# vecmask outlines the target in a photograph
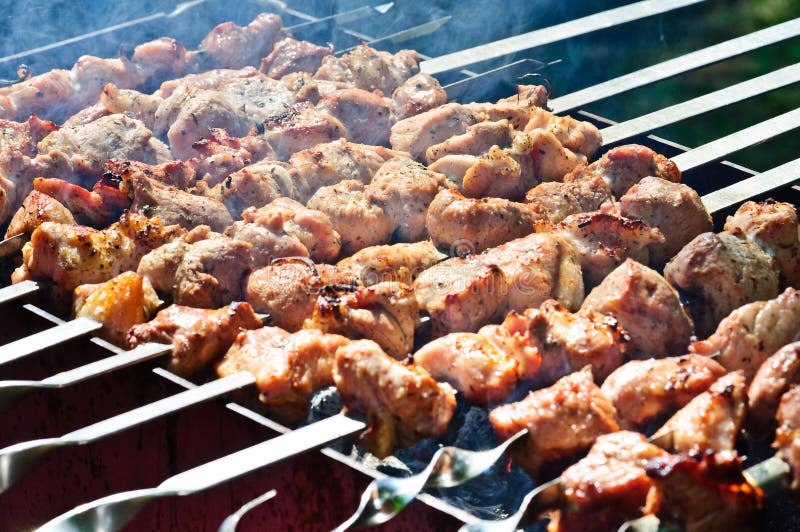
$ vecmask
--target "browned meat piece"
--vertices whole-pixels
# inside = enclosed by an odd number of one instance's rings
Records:
[[[520,133],[515,136],[514,143],[509,153],[515,157],[522,167],[521,172],[527,189],[537,182],[566,180],[566,175],[587,160],[586,156],[575,152],[565,147],[554,133],[546,129],[538,129],[527,133]]]
[[[208,226],[202,225],[189,231],[185,234],[151,251],[142,257],[138,264],[137,273],[147,278],[156,291],[162,294],[172,294],[174,290],[176,272],[184,256],[192,244],[208,238],[220,238],[220,234],[212,232]]]
[[[411,284],[421,272],[446,258],[446,255],[438,251],[431,241],[426,240],[420,242],[373,246],[361,249],[353,255],[338,262],[338,266],[349,270],[364,286],[368,286],[387,281]]]
[[[581,213],[569,216],[551,228],[548,224],[540,224],[539,229],[544,229],[564,237],[574,244],[579,253],[586,286],[593,287],[598,285],[615,269],[627,259],[632,259],[643,264],[650,264],[651,248],[663,244],[665,238],[657,228],[653,228],[643,222],[601,212]]]
[[[594,383],[591,368],[587,367],[558,380],[553,386],[531,392],[524,400],[495,408],[490,413],[489,418],[495,431],[501,440],[507,439],[523,428],[528,428],[529,432],[525,439],[526,445],[514,454],[520,465],[536,477],[546,465],[552,465],[554,461],[573,458],[591,447],[598,436],[619,430],[614,407]]]
[[[126,333],[134,325],[146,322],[161,303],[153,288],[147,279],[134,272],[125,272],[101,284],[84,284],[75,288],[73,302],[73,316],[93,319],[103,325],[100,334],[112,342],[122,346],[127,346]]]
[[[23,122],[16,122],[9,120],[0,120],[0,151],[10,149],[20,152],[24,155],[30,157],[36,157],[38,143],[51,133],[59,129],[57,125],[51,122],[39,119],[35,114]]]
[[[230,175],[220,183],[216,185],[209,191],[209,195],[222,201],[230,213],[235,216],[240,216],[243,211],[249,207],[261,207],[280,197],[301,198],[300,189],[307,188],[298,182],[286,163],[274,161],[263,161],[246,167]]]
[[[464,106],[477,115],[485,115],[490,120],[495,121],[503,119],[508,119],[516,129],[520,130],[524,129],[530,117],[532,110],[537,107],[545,108],[547,104],[548,94],[546,87],[539,85],[517,85],[517,94],[500,100],[495,103],[471,103]]]
[[[489,198],[477,199],[467,198],[455,190],[441,190],[431,202],[427,212],[426,227],[429,235],[438,248],[450,250],[451,254],[464,255],[470,253],[475,254],[516,238],[531,234],[538,217],[529,206],[500,198]]]
[[[580,315],[571,313],[554,300],[547,300],[538,308],[527,309],[521,314],[514,312],[508,314],[501,325],[486,325],[478,332],[519,363],[519,375],[521,379],[535,379],[535,387],[551,384],[560,378],[589,365],[596,381],[600,382],[623,363],[627,349],[627,333],[619,327],[615,319],[600,314]]]
[[[788,288],[777,297],[768,301],[759,301],[738,307],[721,321],[715,332],[704,341],[695,341],[689,347],[690,352],[710,356],[715,355],[717,360],[729,371],[742,370],[749,381],[764,361],[782,347],[790,343],[800,340],[800,291]]]
[[[491,405],[503,402],[514,389],[517,383],[517,362],[499,349],[483,336],[472,333],[451,333],[426,344],[413,354],[414,365],[424,367],[436,380],[449,382],[471,403]]]
[[[647,503],[643,510],[644,514],[654,514],[665,523],[673,524],[685,532],[727,532],[733,530],[747,532],[760,530],[758,512],[761,505],[761,492],[750,485],[743,476],[741,459],[734,453],[721,453],[698,456],[669,455],[652,460],[647,466],[647,473],[653,481],[653,487],[647,497]]]
[[[121,188],[126,191],[132,200],[130,207],[131,211],[153,218],[157,217],[165,223],[176,224],[188,229],[201,225],[209,225],[214,231],[222,231],[232,224],[233,220],[230,214],[222,203],[214,198],[193,194],[162,183],[138,173],[127,174]]]
[[[635,430],[644,430],[649,423],[663,419],[683,407],[696,396],[706,391],[714,382],[725,374],[725,370],[719,363],[708,357],[697,355],[687,355],[657,359],[637,360],[627,362],[609,375],[602,384],[602,391],[609,397],[616,407],[622,425]]]
[[[245,292],[247,301],[251,303],[258,312],[268,313],[272,318],[274,324],[290,331],[295,331],[301,328],[305,320],[311,316],[320,291],[325,285],[356,285],[357,279],[347,270],[324,264],[320,264],[312,267],[314,263],[286,258],[277,260],[272,264],[252,272],[247,280]]]
[[[189,74],[185,76],[163,82],[158,90],[152,96],[164,99],[168,98],[179,89],[211,89],[218,90],[235,80],[243,78],[263,77],[257,69],[251,66],[247,66],[240,69],[211,69],[199,73]]]
[[[673,182],[681,182],[681,172],[673,162],[665,157],[644,146],[631,144],[617,147],[610,150],[599,159],[590,165],[577,167],[573,172],[563,178],[565,182],[583,179],[588,175],[599,175],[608,183],[614,196],[619,197],[626,193],[629,188],[646,176],[654,176]]]
[[[357,88],[369,91],[379,90],[386,95],[390,95],[405,81],[419,72],[419,54],[411,50],[402,50],[395,54],[375,50],[363,43],[340,57],[331,55],[324,58],[321,66],[314,75],[315,79],[320,79],[350,83]]]
[[[383,208],[369,193],[367,186],[357,180],[346,180],[334,185],[319,188],[307,203],[308,207],[325,213],[330,219],[334,228],[341,236],[341,254],[349,255],[365,247],[389,243],[396,226],[392,219]]]
[[[250,256],[251,244],[223,237],[219,237],[199,241],[189,246],[176,270],[173,292],[174,303],[201,308],[217,308],[231,301],[239,301],[243,299],[244,284],[246,277],[250,271]]]
[[[402,359],[408,355],[413,348],[415,326],[418,318],[418,309],[414,294],[407,285],[394,282],[383,282],[368,287],[358,288],[348,286],[344,290],[335,286],[327,286],[321,289],[312,314],[303,325],[303,329],[317,329],[324,332],[340,334],[353,339],[368,338],[374,341],[387,353],[394,358]]]
[[[793,386],[800,383],[800,342],[795,342],[784,346],[762,364],[755,375],[748,389],[749,406],[747,424],[752,433],[764,436],[769,434],[776,426],[775,416],[781,400],[781,396]]]
[[[620,431],[598,437],[587,456],[564,471],[560,477],[564,487],[564,501],[549,523],[547,532],[561,532],[578,531],[585,532],[617,530],[625,521],[639,516],[653,482],[648,476],[645,469],[651,460],[666,457],[667,453],[658,447],[647,442],[642,434],[628,431]]]
[[[359,340],[348,343],[337,350],[334,371],[334,380],[343,402],[350,409],[362,409],[367,412],[370,423],[368,450],[380,458],[387,456],[397,445],[408,446],[419,438],[440,436],[444,433],[453,415],[456,404],[455,391],[448,384],[436,382],[422,367],[403,364],[384,353],[376,343],[370,340]]]
[[[112,160],[106,161],[103,178],[111,182],[123,182],[134,176],[143,176],[161,183],[183,189],[192,188],[197,182],[198,177],[194,165],[181,161],[174,161],[157,165],[153,165],[131,160]]]
[[[800,387],[794,385],[788,392],[784,393],[781,398],[776,417],[778,427],[773,447],[777,450],[776,455],[785,461],[792,467],[791,488],[796,491],[800,488]]]
[[[390,129],[395,120],[392,100],[372,92],[354,88],[338,90],[321,98],[317,105],[317,110],[330,114],[343,124],[347,133],[347,138],[353,142],[371,145],[385,145],[389,143]]]
[[[281,82],[293,93],[297,102],[309,102],[316,105],[323,96],[330,94],[338,90],[348,88],[354,88],[350,83],[316,79],[310,74],[306,72],[295,72],[287,75],[281,78]]]
[[[391,95],[394,102],[394,112],[398,121],[427,111],[444,104],[447,102],[447,95],[437,79],[425,73],[419,73],[404,81]]]
[[[155,122],[155,116],[159,106],[163,100],[160,96],[147,94],[131,89],[121,89],[112,83],[108,83],[103,88],[99,96],[99,102],[90,108],[85,109],[69,118],[63,125],[76,125],[88,123],[108,114],[124,114],[141,121],[149,128],[153,129]]]
[[[275,154],[268,142],[254,131],[243,137],[235,138],[230,136],[226,130],[218,129],[212,129],[208,138],[202,139],[194,144],[193,148],[200,156],[187,162],[194,167],[198,177],[204,181],[207,185],[212,187],[222,182],[232,174],[250,165],[255,161],[260,161],[265,159],[274,160]]]
[[[306,416],[310,397],[314,391],[334,384],[333,372],[336,350],[350,341],[345,337],[316,330],[302,330],[291,334],[277,327],[265,327],[241,332],[216,368],[217,374],[221,377],[241,371],[249,371],[255,376],[261,402],[270,407],[270,412],[283,420],[296,422]]]
[[[100,228],[105,227],[117,220],[122,213],[130,207],[131,201],[127,194],[117,188],[116,184],[104,178],[100,179],[90,191],[60,179],[50,178],[34,178],[33,187],[35,191],[46,194],[56,199],[71,211],[78,223]]]
[[[524,129],[526,133],[532,134],[538,131],[548,131],[556,137],[563,147],[575,153],[583,155],[588,159],[598,150],[602,143],[601,134],[597,127],[587,121],[579,121],[569,116],[558,116],[551,113],[543,107],[537,107],[532,110]]]
[[[226,22],[214,27],[198,46],[198,50],[208,55],[200,60],[212,68],[241,68],[247,65],[257,65],[261,58],[269,54],[276,42],[284,36],[281,17],[275,14],[262,13],[246,26],[242,27],[232,22]]]
[[[671,182],[658,177],[647,176],[632,186],[620,199],[619,209],[622,216],[643,221],[652,227],[659,229],[665,237],[664,245],[655,245],[651,247],[652,263],[656,265],[662,265],[677,254],[687,243],[700,234],[713,230],[712,219],[702,203],[696,191],[684,184]]]
[[[660,357],[685,353],[694,329],[693,322],[681,305],[678,293],[662,276],[655,271],[628,258],[604,279],[602,283],[592,290],[583,302],[581,312],[592,311],[613,316],[628,333],[631,339],[629,354],[641,358]]]
[[[391,129],[390,143],[393,149],[408,152],[415,160],[422,160],[428,148],[440,143],[453,136],[465,133],[468,127],[480,121],[465,107],[456,103],[449,103],[397,122]]]
[[[323,59],[331,54],[331,48],[327,46],[319,46],[307,41],[297,40],[287,36],[275,43],[270,53],[262,59],[259,68],[261,72],[274,79],[279,79],[288,74],[296,72],[305,72],[314,73],[320,66]]]
[[[45,221],[67,224],[76,224],[75,220],[71,212],[62,204],[50,196],[33,190],[27,196],[19,209],[12,218],[10,222],[4,238],[8,238],[20,234],[30,234]]]
[[[127,335],[128,342],[133,346],[149,342],[159,342],[173,344],[170,369],[182,375],[192,375],[206,369],[226,352],[242,330],[260,328],[262,324],[248,303],[239,302],[214,310],[201,309],[177,305],[172,305],[159,312],[152,321],[131,327]]]
[[[690,298],[689,308],[693,318],[698,336],[703,338],[711,334],[723,318],[736,309],[750,302],[772,298],[778,295],[778,276],[773,267],[771,258],[756,243],[738,238],[726,232],[716,233],[703,233],[686,245],[664,268],[664,275],[670,283]]]
[[[379,146],[371,146],[354,143],[342,139],[331,142],[317,145],[311,148],[292,154],[289,162],[297,173],[300,183],[305,183],[307,188],[300,190],[301,194],[294,198],[306,202],[319,187],[334,185],[345,180],[357,180],[366,185],[371,182],[374,174],[386,161],[396,157],[401,157],[406,154]]]
[[[694,398],[674,415],[653,435],[655,439],[669,434],[670,444],[665,446],[679,453],[697,452],[702,453],[710,452],[731,451],[735,449],[736,440],[743,425],[747,407],[746,380],[742,372],[732,372],[718,379],[704,392]]]
[[[574,214],[597,211],[602,204],[613,200],[609,186],[601,177],[595,175],[568,183],[555,181],[543,182],[529,190],[525,195],[524,203],[529,204],[540,217],[554,224],[559,223],[567,217]]]
[[[486,323],[500,318],[507,311],[507,304],[499,298],[507,285],[505,276],[498,266],[489,265],[473,257],[466,258],[452,258],[439,263],[422,272],[414,282],[413,288],[420,309],[430,316],[432,324],[432,337],[440,336],[449,332],[473,332]]]
[[[23,264],[12,274],[12,282],[19,282],[26,279],[51,281],[54,286],[50,293],[55,300],[67,300],[78,285],[103,282],[119,274],[136,268],[140,258],[150,251],[172,240],[186,232],[178,226],[163,226],[159,220],[151,220],[135,214],[124,214],[120,220],[102,231],[79,225],[44,222],[31,234],[31,240],[23,249]]]
[[[299,102],[288,107],[283,113],[274,115],[263,122],[265,137],[273,147],[278,159],[287,161],[293,153],[324,143],[343,138],[349,138],[349,134],[344,124],[332,115],[317,109],[309,102]]]
[[[498,146],[505,149],[510,146],[513,140],[514,128],[508,120],[504,119],[496,122],[489,121],[479,122],[468,127],[463,134],[455,135],[437,144],[430,146],[425,153],[426,162],[430,164],[447,155],[455,154],[478,155],[486,153],[493,146]]]
[[[724,229],[732,234],[752,240],[773,257],[775,264],[779,271],[780,288],[791,287],[800,287],[800,240],[798,236],[798,218],[796,210],[793,204],[769,200],[764,202],[756,203],[751,201],[743,204],[732,217],[728,217]]]

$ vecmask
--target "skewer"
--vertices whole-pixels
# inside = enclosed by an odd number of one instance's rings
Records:
[[[33,281],[27,280],[20,283],[10,285],[0,289],[0,304],[12,301],[20,298],[35,292],[39,289],[39,285]]]
[[[0,450],[0,493],[6,490],[18,480],[49,451],[58,448],[86,444],[146,422],[203,402],[254,383],[256,378],[249,372],[240,372],[224,378],[212,381],[196,388],[190,389],[135,409],[90,425],[57,438],[47,438],[22,442]]]
[[[118,530],[131,520],[149,501],[158,498],[186,495],[202,491],[245,474],[361,431],[366,427],[364,423],[338,413],[327,419],[282,435],[194,468],[169,478],[154,488],[135,490],[108,496],[80,506],[51,520],[40,528],[41,532],[69,530],[84,530],[89,529]]]
[[[81,317],[55,326],[4,345],[0,347],[0,366],[19,359],[98,330],[102,327],[100,323],[90,319]]]
[[[220,526],[217,532],[235,532],[238,523],[245,514],[256,507],[273,498],[278,493],[273,489],[246,503],[235,512],[227,517]]]

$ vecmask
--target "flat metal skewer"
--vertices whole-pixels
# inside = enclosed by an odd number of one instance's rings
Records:
[[[39,289],[39,285],[33,281],[27,280],[25,281],[0,288],[0,304],[12,301],[18,299],[35,292]]]
[[[246,503],[235,512],[227,517],[220,526],[217,532],[235,532],[238,524],[241,519],[246,513],[267,501],[275,497],[277,492],[273,489]]]
[[[102,324],[90,319],[81,317],[47,329],[4,345],[0,347],[0,366],[19,359],[98,330],[102,327]]]

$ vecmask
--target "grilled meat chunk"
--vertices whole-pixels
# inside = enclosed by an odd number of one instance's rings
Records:
[[[208,238],[219,238],[221,234],[212,232],[209,226],[201,225],[176,238],[156,248],[143,256],[139,262],[137,272],[148,280],[157,292],[164,294],[173,294],[175,287],[175,278],[177,270],[184,256],[192,244]]]
[[[353,289],[348,285],[344,291],[341,287],[329,286],[322,288],[315,304],[313,314],[303,324],[304,329],[316,329],[329,333],[336,333],[353,339],[368,338],[376,342],[386,353],[395,358],[402,359],[413,350],[414,330],[418,315],[417,303],[410,288],[406,285],[394,282],[383,282],[367,287]]]
[[[134,346],[148,342],[159,342],[172,344],[172,355],[170,369],[182,375],[193,375],[206,369],[226,352],[242,330],[259,328],[262,324],[249,304],[239,302],[214,310],[172,305],[161,311],[149,322],[133,326],[127,334],[128,342]]]
[[[249,208],[242,213],[243,220],[236,222],[226,231],[226,235],[238,240],[253,244],[251,251],[254,267],[267,266],[273,258],[289,256],[303,256],[319,262],[331,262],[338,256],[341,246],[341,238],[334,229],[327,215],[319,211],[312,210],[289,198],[278,198],[259,209]]]
[[[419,72],[419,54],[411,50],[401,50],[395,54],[374,50],[365,44],[361,44],[352,50],[339,57],[331,55],[324,58],[320,67],[313,77],[318,79],[349,83],[359,89],[370,91],[380,90],[384,95],[389,95],[408,79]]]
[[[126,214],[118,221],[102,231],[83,226],[44,221],[32,234],[31,240],[23,249],[23,263],[12,275],[12,282],[19,282],[26,279],[45,280],[53,283],[51,294],[56,301],[65,302],[78,285],[103,282],[121,273],[134,269],[145,254],[183,234],[184,230],[177,226],[163,226],[159,220],[151,220],[135,214]]]
[[[752,240],[773,257],[775,265],[779,272],[779,283],[781,288],[790,287],[800,287],[800,240],[798,236],[798,218],[795,208],[791,203],[768,201],[756,203],[751,201],[743,204],[732,217],[728,217],[724,229],[732,234]]]
[[[627,333],[619,327],[615,319],[596,313],[579,315],[571,313],[554,300],[547,300],[538,308],[529,308],[522,313],[510,312],[501,325],[486,325],[478,332],[519,363],[519,374],[521,379],[534,379],[537,386],[548,385],[565,376],[590,364],[596,382],[601,382],[624,361],[628,344]]]
[[[238,69],[232,69],[226,68],[212,69],[197,73],[188,74],[188,75],[163,82],[160,87],[152,96],[163,99],[167,99],[180,89],[211,89],[218,90],[234,80],[244,78],[258,78],[263,77],[256,68],[249,66]]]
[[[500,198],[489,198],[477,199],[467,198],[455,190],[443,190],[435,196],[427,211],[426,226],[429,235],[437,247],[448,250],[453,254],[462,255],[479,253],[489,248],[532,233],[538,217],[529,206]]]
[[[446,258],[446,255],[438,251],[431,241],[425,240],[412,243],[402,243],[391,245],[381,245],[364,248],[349,257],[343,259],[336,264],[340,267],[348,269],[364,286],[368,286],[387,281],[411,284],[421,272]]]
[[[712,219],[702,203],[696,191],[684,184],[671,182],[658,177],[649,176],[642,179],[628,190],[620,199],[619,210],[623,217],[641,220],[651,226],[660,230],[665,238],[664,244],[651,246],[651,262],[655,265],[663,265],[693,239],[700,234],[713,230]]]
[[[440,143],[453,136],[465,133],[468,127],[480,121],[474,114],[465,107],[456,103],[449,103],[399,121],[391,129],[390,142],[393,149],[408,152],[415,160],[422,161],[427,149],[432,146]]]
[[[540,474],[546,465],[552,465],[552,461],[572,458],[590,448],[598,436],[619,430],[614,407],[594,383],[591,368],[587,367],[558,380],[553,386],[532,392],[524,400],[495,408],[490,413],[489,418],[501,441],[507,439],[523,428],[529,428],[525,447],[515,454],[520,464],[535,477]]]
[[[690,352],[709,356],[717,355],[716,360],[729,371],[742,370],[749,381],[756,373],[765,360],[783,346],[800,340],[800,291],[788,288],[777,297],[768,301],[759,301],[737,308],[721,321],[715,332],[704,341],[695,341],[689,347]]]
[[[748,389],[748,397],[749,403],[747,425],[752,432],[759,435],[767,435],[776,428],[775,415],[778,409],[782,396],[793,386],[800,383],[800,342],[793,342],[780,349],[766,360],[759,368]]]
[[[113,159],[106,161],[102,179],[109,183],[120,183],[130,180],[134,176],[143,176],[163,184],[183,189],[194,187],[200,177],[193,164],[182,161],[176,161],[155,165],[129,160],[117,160]]]
[[[4,239],[20,234],[30,234],[45,221],[67,224],[75,224],[76,222],[72,213],[62,204],[54,198],[46,194],[32,190],[25,199],[22,204],[10,221]]]
[[[251,244],[220,236],[219,237],[202,240],[190,245],[181,259],[176,271],[172,295],[175,303],[201,308],[217,308],[231,301],[239,301],[243,299],[244,282],[251,268],[250,263]]]
[[[610,150],[595,162],[587,166],[579,166],[563,178],[565,182],[583,179],[591,175],[598,175],[606,181],[615,197],[620,197],[644,177],[653,176],[673,182],[681,182],[681,172],[673,162],[665,157],[644,146],[632,144],[617,147]]]
[[[343,124],[347,133],[347,138],[353,142],[371,145],[385,145],[389,143],[390,129],[395,120],[392,100],[372,92],[356,88],[348,88],[335,91],[322,97],[317,104],[317,109],[334,117]]]
[[[239,217],[247,207],[261,207],[280,197],[297,198],[303,197],[299,189],[305,189],[290,172],[289,164],[276,161],[263,161],[245,167],[231,174],[211,189],[208,194],[222,201],[232,216]]]
[[[676,413],[654,434],[654,439],[667,435],[671,441],[670,448],[678,453],[731,451],[735,449],[736,440],[743,425],[747,407],[746,382],[743,372],[733,372],[719,378],[704,392],[698,395]]]
[[[660,420],[683,407],[696,396],[704,392],[718,379],[725,375],[725,370],[719,363],[708,357],[697,355],[686,355],[658,359],[636,360],[628,362],[617,369],[606,378],[601,388],[614,404],[619,415],[621,425],[634,430],[644,430],[651,422]]]
[[[451,333],[426,344],[413,354],[414,365],[423,367],[437,380],[449,382],[471,403],[492,405],[503,401],[514,389],[517,383],[517,361],[499,349],[485,337],[474,333]]]
[[[116,344],[124,346],[127,344],[126,335],[131,326],[147,321],[161,303],[149,281],[138,274],[130,271],[116,276],[105,283],[80,285],[74,289],[73,316],[90,318],[102,324],[101,335]]]
[[[742,460],[734,453],[718,453],[699,456],[669,455],[656,458],[647,464],[647,473],[653,482],[653,489],[649,492],[643,513],[656,515],[665,523],[673,524],[686,532],[723,532],[734,530],[745,532],[760,530],[758,512],[761,502],[761,493],[750,485],[742,474]]]
[[[516,129],[520,130],[524,129],[530,117],[532,111],[536,108],[546,108],[548,97],[547,87],[540,85],[516,85],[517,94],[501,99],[494,103],[470,103],[464,106],[475,114],[486,116],[488,120],[495,121],[503,119],[508,119]]]
[[[247,370],[255,376],[261,402],[268,406],[272,415],[277,415],[283,420],[296,422],[306,416],[310,397],[314,391],[333,384],[333,372],[336,350],[350,342],[345,337],[316,330],[303,330],[291,333],[277,327],[264,327],[253,330],[242,331],[215,369],[220,377]]]
[[[464,133],[447,138],[442,142],[429,147],[425,152],[426,163],[431,164],[448,155],[455,154],[478,156],[487,152],[493,146],[498,146],[505,149],[511,145],[513,138],[514,128],[506,118],[497,122],[489,121],[479,122],[467,127]]]
[[[302,101],[293,104],[280,114],[274,114],[263,121],[264,135],[266,139],[274,149],[278,159],[286,161],[295,153],[315,146],[319,144],[350,137],[346,126],[334,116],[315,107],[309,102]]]
[[[290,331],[295,331],[301,328],[305,320],[311,316],[320,291],[325,285],[357,285],[357,280],[348,270],[324,264],[315,265],[307,259],[284,258],[275,260],[271,265],[253,271],[248,277],[245,290],[246,300],[252,304],[257,311],[270,314],[275,325]]]
[[[530,134],[539,131],[548,131],[556,137],[563,147],[586,158],[591,158],[601,145],[602,141],[601,134],[597,127],[587,121],[579,121],[569,116],[558,116],[551,113],[543,107],[536,107],[531,110],[528,121],[523,131]]]
[[[200,156],[187,161],[187,166],[191,165],[194,169],[198,178],[203,180],[208,186],[213,187],[227,179],[231,174],[243,169],[255,161],[275,160],[275,152],[263,136],[256,134],[257,130],[252,130],[243,137],[231,137],[227,131],[222,129],[211,129],[208,138],[202,139],[194,144],[193,148]]]
[[[284,36],[281,17],[275,14],[267,13],[261,13],[251,22],[243,27],[231,22],[222,23],[211,30],[198,46],[198,51],[205,53],[207,58],[200,60],[213,68],[241,68],[248,65],[257,65],[261,58],[269,54],[276,42]]]
[[[327,46],[319,46],[307,41],[297,40],[290,37],[286,37],[276,42],[269,53],[260,62],[259,71],[274,79],[279,79],[288,74],[296,72],[303,72],[314,73],[320,66],[324,58],[331,55],[331,48]]]
[[[447,103],[447,95],[437,79],[425,73],[420,72],[404,81],[391,95],[394,102],[394,112],[398,121],[427,111]]]
[[[38,116],[34,115],[23,122],[17,122],[10,120],[4,120],[0,119],[0,151],[8,149],[20,152],[24,155],[30,157],[36,157],[38,143],[51,133],[59,129],[57,125],[46,120],[41,120]]]
[[[686,245],[664,268],[664,275],[671,284],[691,298],[689,308],[695,323],[698,336],[705,337],[712,333],[722,319],[734,310],[750,302],[772,298],[778,295],[778,276],[772,266],[772,259],[755,243],[740,239],[726,232],[716,233],[703,233]]]
[[[782,395],[776,417],[778,426],[773,447],[777,450],[776,455],[788,463],[792,469],[791,488],[796,491],[800,488],[800,387],[794,386]]]
[[[530,205],[540,218],[555,224],[574,214],[597,211],[605,203],[613,200],[609,185],[598,175],[589,175],[584,179],[580,179],[570,182],[549,181],[541,183],[527,191],[525,195],[524,203]],[[635,216],[626,216],[630,218],[635,218]]]
[[[668,355],[677,355],[685,353],[694,329],[693,322],[682,306],[677,292],[662,276],[655,271],[631,259],[627,259],[604,279],[602,283],[593,289],[582,303],[581,312],[592,311],[613,316],[630,335],[629,355],[641,358],[660,357]]]
[[[117,220],[122,213],[130,207],[131,201],[127,194],[112,183],[103,178],[96,183],[91,191],[84,188],[59,179],[51,178],[35,178],[33,182],[34,191],[41,192],[56,199],[68,209],[74,215],[77,222],[99,228],[105,227]]]
[[[627,520],[638,517],[653,483],[646,473],[647,465],[651,460],[668,457],[667,453],[655,445],[648,443],[642,434],[628,431],[621,431],[599,436],[586,457],[564,471],[560,478],[564,485],[564,502],[548,524],[548,532],[560,532],[579,531],[586,532],[616,530]]]
[[[384,353],[376,343],[370,340],[356,340],[337,349],[334,370],[334,380],[344,404],[350,409],[362,409],[367,412],[371,426],[366,443],[370,451],[378,457],[386,457],[397,445],[406,446],[420,438],[440,436],[444,433],[453,415],[456,404],[455,392],[448,384],[436,382],[422,367],[403,364]]]

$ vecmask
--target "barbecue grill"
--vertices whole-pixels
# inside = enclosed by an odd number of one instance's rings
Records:
[[[82,53],[113,57],[121,41],[133,44],[165,34],[191,44],[215,24],[231,19],[243,25],[260,11],[276,11],[296,36],[343,51],[362,42],[390,51],[411,47],[424,55],[422,70],[438,77],[452,98],[462,101],[487,100],[510,95],[517,79],[548,82],[553,88],[552,110],[588,119],[601,127],[605,143],[600,153],[620,143],[637,142],[673,158],[684,173],[684,182],[697,190],[714,218],[716,229],[744,200],[770,197],[800,205],[800,147],[792,138],[800,109],[785,108],[784,101],[796,101],[800,63],[792,64],[792,45],[797,49],[800,19],[787,20],[749,34],[698,35],[694,28],[717,12],[704,0],[648,0],[637,2],[586,2],[579,6],[547,1],[493,8],[440,2],[430,6],[398,1],[382,5],[357,2],[244,2],[233,9],[221,2],[199,0],[180,4],[166,2],[157,9],[147,2],[135,9],[154,9],[115,20],[98,16],[91,31],[54,43],[16,40],[0,59],[0,78],[14,79],[18,64],[25,63],[34,73],[71,64]],[[15,530],[34,527],[78,505],[118,491],[154,486],[174,474],[291,430],[242,405],[217,400],[187,408],[91,444],[52,453],[0,497],[0,528]],[[424,442],[382,463],[363,459],[346,440],[318,451],[309,451],[197,494],[154,502],[133,521],[130,529],[213,529],[243,503],[273,487],[278,495],[242,520],[245,529],[331,529],[354,511],[359,495],[371,477],[417,471],[423,467],[436,447]],[[161,368],[156,358],[61,389],[30,393],[2,414],[0,446],[64,433],[197,386]],[[50,330],[64,322],[37,303],[35,286],[21,285],[0,295],[4,325],[0,330],[0,379],[38,379],[122,352],[119,348],[91,336],[92,324],[80,323]],[[451,529],[472,518],[511,513],[532,484],[528,478],[501,463],[484,479],[458,489],[428,492],[386,528]],[[461,412],[462,429],[450,436],[460,446],[489,447],[491,435],[470,433],[481,421],[479,412]],[[800,526],[800,508],[783,499],[769,500],[765,519],[787,529]],[[336,398],[324,392],[316,396],[311,418],[320,420],[337,412]],[[780,65],[766,73],[750,67],[749,59],[769,55]],[[702,76],[724,79],[704,94],[693,86]],[[744,123],[737,114],[744,106],[761,108],[754,123]],[[695,124],[705,137],[700,140],[674,124]],[[668,86],[669,101],[651,88]],[[747,449],[753,459],[763,456],[766,449]],[[719,73],[733,72],[731,83]]]

